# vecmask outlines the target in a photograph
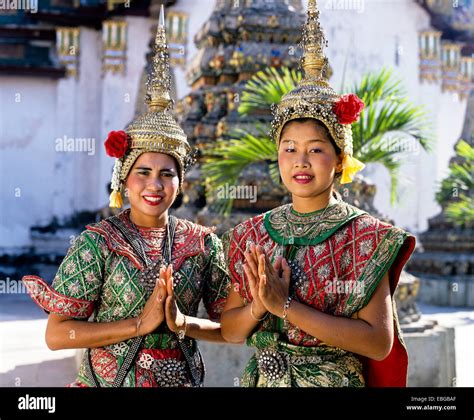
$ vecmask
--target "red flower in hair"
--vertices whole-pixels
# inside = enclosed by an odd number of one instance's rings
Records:
[[[120,158],[124,156],[128,148],[128,143],[127,134],[123,131],[111,131],[108,136],[104,144],[106,151],[107,155],[111,157]]]
[[[339,100],[334,106],[333,110],[338,118],[339,123],[344,124],[350,124],[358,120],[361,112],[365,106],[364,102],[355,94],[348,94],[342,96]]]

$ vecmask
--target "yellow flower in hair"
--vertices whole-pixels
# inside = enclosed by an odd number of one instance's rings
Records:
[[[121,208],[123,204],[123,200],[120,191],[113,190],[111,194],[110,193],[109,203],[109,207],[114,208]]]
[[[343,170],[341,179],[339,183],[344,184],[352,182],[354,175],[366,166],[361,162],[355,158],[348,154],[345,154],[342,164]]]

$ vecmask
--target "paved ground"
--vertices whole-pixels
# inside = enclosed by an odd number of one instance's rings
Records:
[[[0,301],[0,386],[63,386],[73,381],[75,377],[75,350],[50,351],[46,345],[44,337],[46,328],[47,314],[34,304],[28,296],[22,295],[2,295]]]
[[[0,386],[31,386],[35,387],[54,386],[63,386],[73,381],[76,373],[75,356],[75,350],[68,350],[52,351],[47,348],[44,339],[47,315],[40,309],[26,295],[0,295]],[[441,307],[419,304],[420,308],[424,316],[437,320],[440,325],[445,326],[455,327],[456,344],[457,386],[463,386],[474,387],[474,359],[471,355],[474,347],[474,311],[463,308]]]

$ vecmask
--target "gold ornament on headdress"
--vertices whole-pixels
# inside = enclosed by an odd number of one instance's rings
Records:
[[[301,66],[304,71],[304,77],[300,84],[304,84],[309,85],[314,84],[331,89],[327,93],[338,96],[330,87],[327,78],[328,65],[328,60],[323,51],[328,44],[320,24],[319,19],[320,12],[317,8],[316,0],[310,0],[308,6],[307,18],[303,30],[303,36],[300,45],[303,51],[301,59]]]
[[[151,72],[146,83],[146,90],[145,101],[148,107],[147,111],[135,119],[125,130],[128,137],[129,146],[123,157],[116,159],[112,180],[112,192],[110,196],[110,206],[119,208],[123,205],[120,191],[122,184],[136,160],[140,155],[146,152],[155,152],[167,154],[175,158],[179,167],[180,189],[182,186],[184,174],[187,168],[193,161],[191,149],[184,132],[173,116],[173,109],[174,103],[171,97],[171,73],[168,47],[166,38],[164,8],[162,4],[160,12],[160,18],[156,34]]]
[[[283,127],[289,121],[302,118],[311,118],[321,121],[328,129],[337,146],[341,149],[343,155],[341,184],[351,182],[355,173],[364,168],[364,164],[353,157],[352,131],[350,123],[341,123],[335,111],[335,104],[348,99],[337,94],[329,84],[328,77],[329,64],[324,52],[327,42],[319,21],[320,13],[317,6],[316,0],[309,0],[307,18],[303,28],[303,35],[300,46],[303,51],[301,59],[301,67],[304,72],[304,76],[296,88],[284,95],[281,99],[280,103],[272,107],[273,117],[271,134],[278,146]]]

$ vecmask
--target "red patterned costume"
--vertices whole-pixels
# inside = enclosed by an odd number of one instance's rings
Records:
[[[300,214],[294,211],[291,205],[282,206],[240,224],[226,235],[225,242],[231,279],[246,305],[253,300],[242,266],[245,261],[243,253],[252,244],[261,245],[273,263],[278,256],[286,257],[293,272],[289,293],[298,301],[325,313],[350,318],[368,304],[377,286],[388,271],[392,297],[402,269],[414,249],[415,238],[402,230],[385,223],[346,203],[340,201],[323,210],[308,214]],[[267,317],[252,336],[248,338],[248,344],[257,348],[257,354],[250,361],[244,374],[243,383],[247,386],[365,386],[406,386],[408,357],[396,316],[396,309],[394,304],[394,315],[395,339],[390,355],[381,362],[367,359],[341,349],[330,346],[307,334],[295,326],[273,315]]]

